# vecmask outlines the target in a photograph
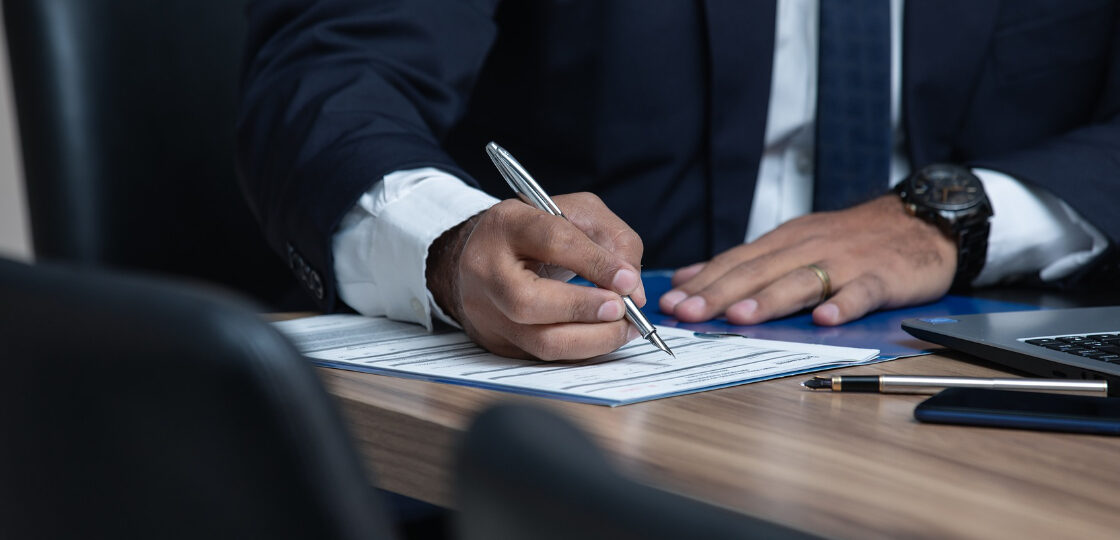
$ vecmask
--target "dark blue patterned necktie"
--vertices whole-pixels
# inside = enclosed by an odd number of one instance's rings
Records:
[[[890,0],[820,0],[820,38],[818,80],[816,158],[813,201],[814,211],[843,209],[887,191],[890,153]]]

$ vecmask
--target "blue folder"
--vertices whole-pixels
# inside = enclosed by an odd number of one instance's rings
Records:
[[[814,324],[808,311],[755,326],[741,326],[730,324],[723,318],[703,323],[684,323],[662,313],[658,309],[658,298],[670,289],[671,271],[648,271],[642,273],[648,301],[642,310],[653,324],[710,333],[734,333],[753,338],[851,347],[880,349],[880,359],[885,360],[927,353],[940,348],[910,336],[901,329],[901,320],[909,318],[933,318],[965,314],[1012,311],[1039,310],[1039,307],[1022,304],[962,296],[948,295],[938,301],[918,306],[876,312],[856,321],[835,327],[825,327]]]

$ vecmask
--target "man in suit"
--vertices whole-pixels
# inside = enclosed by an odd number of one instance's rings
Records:
[[[272,242],[325,310],[339,309],[340,300],[362,313],[431,324],[433,316],[461,326],[479,343],[499,353],[551,359],[584,357],[613,350],[633,336],[617,295],[646,300],[637,274],[641,266],[679,268],[659,308],[687,322],[725,315],[732,323],[753,324],[811,307],[817,324],[838,325],[877,309],[930,301],[956,286],[985,285],[1013,279],[1067,281],[1098,268],[1120,233],[1114,207],[1120,196],[1120,6],[1108,0],[1010,2],[959,0],[604,1],[290,0],[253,3],[249,9],[250,35],[239,128],[239,162],[250,201]],[[510,149],[550,192],[574,194],[555,197],[570,221],[553,218],[515,200],[496,201],[511,195],[482,150],[491,139]],[[583,288],[536,278],[541,262],[568,267],[600,286]]]

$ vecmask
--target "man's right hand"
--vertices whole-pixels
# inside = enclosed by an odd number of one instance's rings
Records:
[[[512,357],[532,357],[544,360],[581,359],[613,351],[639,334],[625,318],[621,295],[629,294],[637,305],[642,306],[646,300],[639,273],[643,245],[638,235],[591,193],[579,193],[554,197],[566,217],[553,216],[515,199],[505,200],[444,233],[429,249],[427,283],[441,308],[457,320],[475,342],[494,353]],[[564,267],[596,284],[599,288],[574,285],[538,276],[538,271],[546,264]]]

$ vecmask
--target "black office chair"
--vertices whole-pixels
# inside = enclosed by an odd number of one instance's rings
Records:
[[[244,29],[244,0],[2,0],[22,150],[34,252],[38,260],[58,260],[86,266],[110,266],[189,276],[230,286],[276,308],[295,309],[312,304],[297,287],[282,258],[270,251],[236,184],[234,153],[236,92]]]
[[[606,540],[642,539],[646,540],[694,538],[713,539],[800,539],[816,537],[640,484],[618,474],[584,434],[555,414],[542,409],[520,405],[500,405],[481,414],[471,426],[461,446],[457,475],[458,530],[463,540],[507,538]]]
[[[180,284],[0,260],[0,524],[0,538],[389,538],[393,536],[376,493],[345,432],[340,418],[308,364],[279,333],[242,305]]]

